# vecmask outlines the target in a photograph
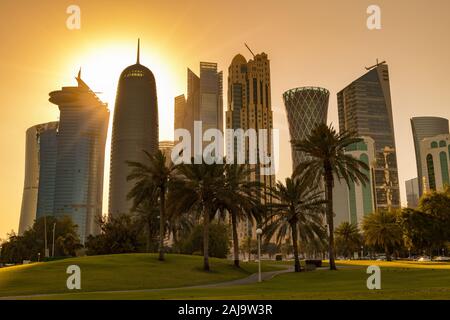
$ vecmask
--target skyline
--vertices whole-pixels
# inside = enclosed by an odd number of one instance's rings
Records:
[[[72,85],[75,72],[82,65],[85,80],[96,91],[106,92],[101,97],[113,110],[115,89],[120,73],[115,74],[113,79],[106,79],[109,75],[99,75],[99,69],[111,66],[112,74],[126,67],[134,60],[136,39],[140,36],[142,43],[142,63],[155,71],[158,97],[162,96],[160,122],[169,121],[168,130],[160,130],[160,140],[170,140],[173,129],[173,98],[185,91],[185,71],[188,66],[196,73],[199,61],[215,61],[224,72],[235,54],[240,53],[249,58],[250,54],[242,43],[247,42],[254,51],[268,53],[271,64],[272,94],[275,127],[280,129],[281,152],[288,159],[277,176],[278,181],[290,174],[291,162],[289,137],[282,96],[283,91],[300,86],[320,86],[330,90],[329,122],[337,129],[336,93],[349,83],[365,73],[364,66],[372,65],[376,58],[387,61],[390,67],[392,97],[402,204],[406,205],[404,180],[416,177],[416,163],[409,159],[415,154],[409,119],[414,116],[436,116],[450,118],[450,114],[445,101],[450,101],[450,94],[445,92],[450,66],[444,58],[450,53],[449,45],[441,42],[438,33],[433,33],[436,26],[448,28],[450,23],[444,20],[444,13],[450,5],[444,1],[432,11],[424,12],[425,2],[398,1],[395,5],[379,0],[383,15],[383,30],[369,31],[365,26],[367,2],[347,1],[342,5],[320,3],[316,4],[292,3],[279,7],[273,5],[263,14],[276,16],[289,15],[284,19],[278,19],[279,25],[271,26],[247,17],[241,26],[246,32],[239,34],[228,18],[235,12],[225,5],[213,3],[216,12],[220,12],[221,19],[204,17],[214,30],[204,31],[200,22],[193,33],[186,12],[161,42],[161,35],[152,35],[152,26],[161,31],[173,18],[161,21],[172,13],[181,14],[186,6],[194,16],[197,8],[202,7],[203,1],[192,5],[151,3],[162,12],[154,22],[138,23],[124,31],[110,21],[119,21],[114,16],[122,6],[109,6],[109,10],[101,10],[101,0],[94,5],[84,1],[79,2],[84,17],[81,30],[72,32],[64,27],[66,4],[55,5],[49,1],[42,4],[39,12],[26,7],[19,7],[11,1],[1,5],[13,13],[0,22],[3,47],[15,49],[0,52],[0,86],[5,105],[0,112],[1,132],[0,147],[10,153],[2,161],[0,189],[2,196],[0,203],[0,238],[4,238],[7,232],[18,227],[23,184],[25,159],[25,133],[28,128],[39,123],[57,121],[57,112],[47,100],[49,92],[64,85]],[[202,38],[175,52],[173,45],[182,41],[170,41],[180,29],[188,29],[175,36],[189,40],[193,35]],[[142,7],[129,6],[129,15],[141,15]],[[306,6],[313,9],[315,19],[308,16]],[[102,59],[114,48],[118,50],[108,59]],[[108,167],[105,171],[105,195],[107,193]],[[157,61],[157,57],[171,56],[169,61]],[[303,9],[305,19],[294,11]],[[123,59],[116,63],[111,63],[117,55]],[[219,28],[223,28],[221,36],[214,34]],[[303,39],[297,44],[288,41],[297,41],[296,36]],[[317,55],[318,47],[327,52]],[[54,41],[47,49],[42,44]],[[416,11],[424,16],[419,22]],[[9,34],[12,26],[17,32]],[[348,18],[341,17],[343,10]],[[108,36],[100,35],[108,30]],[[309,42],[303,37],[309,34]],[[345,36],[344,42],[338,36]],[[109,160],[109,147],[106,156]]]

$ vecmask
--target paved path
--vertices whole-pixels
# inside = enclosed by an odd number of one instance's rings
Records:
[[[224,282],[182,287],[170,288],[145,289],[131,290],[123,290],[101,291],[95,291],[73,292],[61,293],[39,294],[16,296],[8,296],[0,297],[0,300],[16,300],[34,298],[41,298],[45,299],[46,297],[59,296],[66,294],[72,294],[76,293],[80,294],[87,293],[92,294],[103,293],[107,294],[112,293],[134,293],[149,292],[168,291],[189,289],[222,287],[251,284],[258,282],[258,273],[255,273],[245,278],[238,279]],[[286,273],[293,272],[295,268],[286,266],[286,269],[261,273],[262,281],[267,281],[278,275]]]

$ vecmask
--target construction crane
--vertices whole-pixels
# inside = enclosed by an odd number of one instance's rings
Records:
[[[246,47],[250,52],[253,56],[254,59],[255,57],[255,55],[248,45],[245,43],[244,44]]]
[[[368,67],[365,67],[365,69],[369,71],[370,70],[374,68],[378,67],[378,66],[386,63],[386,61],[382,61],[380,64],[378,59],[376,59],[376,64],[372,66]]]

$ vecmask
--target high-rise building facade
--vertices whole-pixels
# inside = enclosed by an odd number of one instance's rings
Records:
[[[106,104],[102,102],[82,79],[79,72],[77,79],[78,87],[64,87],[60,90],[51,92],[49,101],[57,105],[60,112],[60,117],[57,135],[57,146],[56,167],[53,210],[55,216],[69,216],[78,227],[78,232],[82,243],[84,243],[88,235],[96,234],[100,231],[97,222],[98,217],[102,215],[103,182],[105,147],[109,116],[109,111]]]
[[[420,145],[420,156],[422,177],[423,193],[425,193],[431,190],[443,191],[446,186],[450,186],[449,166],[450,150],[450,133],[427,138],[421,140]]]
[[[124,69],[120,76],[115,105],[112,133],[109,202],[109,215],[128,214],[132,206],[132,200],[127,200],[127,196],[133,186],[133,181],[127,181],[127,176],[132,172],[126,161],[145,162],[146,158],[144,150],[152,154],[158,150],[159,138],[158,111],[156,85],[154,74],[147,68],[139,63],[139,43],[138,46],[137,63]]]
[[[415,117],[411,118],[411,126],[413,135],[416,158],[417,171],[419,194],[419,199],[423,192],[423,178],[421,161],[420,157],[421,153],[420,147],[420,143],[423,139],[431,137],[442,134],[449,134],[449,123],[448,119],[443,118],[439,117],[434,117],[426,116],[424,117]]]
[[[369,137],[361,137],[362,141],[349,145],[346,149],[345,153],[367,164],[369,169],[364,172],[369,180],[366,184],[351,182],[348,186],[344,179],[340,179],[335,178],[335,186],[333,190],[335,221],[336,226],[345,221],[353,224],[358,225],[362,222],[364,217],[374,212],[375,208],[375,200],[373,175],[375,159],[375,144],[373,139]]]
[[[39,187],[38,196],[36,217],[39,218],[49,215],[54,215],[54,209],[55,191],[56,175],[57,150],[58,144],[58,128],[59,122],[52,122],[43,130],[41,130],[39,137]]]
[[[248,62],[243,55],[239,54],[234,57],[229,67],[228,78],[228,108],[226,114],[226,128],[236,130],[241,128],[244,132],[250,129],[255,129],[258,133],[260,129],[266,129],[268,134],[267,141],[267,150],[270,157],[273,148],[273,144],[270,133],[273,128],[273,116],[271,104],[271,91],[270,62],[266,53],[262,53],[253,56]],[[265,166],[258,157],[256,165],[250,165],[254,170],[250,180],[258,181],[268,187],[273,187],[275,184],[275,175],[265,175],[261,173]],[[241,238],[246,236],[255,237],[255,225],[253,221],[247,221],[239,226],[239,237]],[[231,139],[227,139],[227,154],[234,152],[236,162],[236,150],[237,142],[234,137]],[[266,194],[261,194],[261,201],[264,203],[269,203],[273,200]],[[248,161],[250,152],[248,140],[245,143],[245,153],[246,161]]]
[[[316,87],[301,87],[286,91],[283,95],[284,104],[286,109],[289,127],[291,143],[295,140],[299,141],[305,139],[316,125],[321,124],[326,124],[329,99],[329,92],[327,89]],[[307,157],[299,151],[295,150],[293,146],[292,147],[291,155],[292,153],[293,171],[302,161],[306,160]]]
[[[40,165],[45,166],[49,164],[46,161],[48,150],[45,137],[49,132],[53,132],[53,136],[56,141],[56,130],[58,122],[51,122],[33,126],[26,131],[25,167],[24,187],[18,232],[20,236],[33,225],[36,215],[38,205],[38,201],[40,178]]]
[[[218,71],[217,63],[205,62],[200,62],[200,76],[198,76],[191,70],[187,68],[187,98],[183,95],[175,97],[175,118],[174,129],[186,129],[191,134],[191,153],[194,157],[194,140],[195,136],[194,121],[201,121],[202,127],[202,134],[209,129],[217,129],[223,132],[223,73]],[[210,143],[206,140],[202,145],[204,146]],[[223,146],[221,146],[222,150],[223,153]]]
[[[410,208],[414,209],[418,207],[420,197],[419,194],[419,187],[418,178],[415,178],[405,181],[406,194],[407,200],[407,207]]]
[[[365,74],[353,82],[337,94],[340,131],[353,131],[359,136],[369,136],[375,141],[376,163],[374,167],[376,203],[376,209],[387,209],[400,207],[400,201],[399,186],[394,131],[388,67],[385,63],[378,64],[372,68]]]
[[[160,141],[159,144],[159,150],[163,153],[166,158],[166,164],[168,167],[172,163],[171,156],[172,151],[174,146],[174,141]]]

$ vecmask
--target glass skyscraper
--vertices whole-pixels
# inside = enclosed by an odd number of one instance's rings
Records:
[[[49,176],[46,169],[50,167],[53,173],[49,182],[54,186],[54,171],[56,156],[56,135],[58,122],[51,122],[33,126],[26,131],[25,168],[24,187],[21,210],[18,233],[21,235],[32,226],[36,218],[38,207],[38,200],[39,196],[43,198],[49,186],[47,183]],[[53,197],[54,187],[50,196],[53,208]],[[48,213],[53,214],[53,209]]]
[[[337,94],[339,119],[339,127],[341,132],[345,130],[355,132],[359,136],[367,136],[372,138],[375,143],[376,161],[374,168],[376,203],[376,209],[386,208],[384,209],[400,207],[399,183],[398,178],[397,162],[392,111],[388,65],[384,63],[380,63],[373,67],[365,74],[350,84]]]
[[[432,137],[437,135],[449,133],[449,123],[448,119],[443,118],[439,117],[434,117],[426,116],[424,117],[415,117],[411,118],[411,126],[413,135],[416,158],[417,171],[419,194],[419,199],[423,192],[423,176],[422,171],[421,156],[420,143],[423,139]]]
[[[327,89],[316,87],[302,87],[289,90],[283,94],[283,98],[287,114],[291,143],[294,140],[302,140],[306,138],[314,127],[319,124],[322,123],[326,124],[329,98],[329,92]],[[293,171],[302,161],[306,160],[306,156],[292,147],[291,155],[292,153]]]
[[[78,231],[82,244],[88,235],[98,233],[100,229],[97,223],[97,218],[102,215],[103,183],[105,147],[109,116],[109,112],[106,104],[102,102],[81,78],[79,73],[77,78],[78,86],[74,87],[64,87],[60,90],[51,92],[49,101],[59,106],[60,118],[57,136],[56,170],[55,177],[53,212],[55,216],[70,216],[75,224],[78,225]]]
[[[39,187],[36,217],[39,218],[48,215],[54,215],[55,184],[56,182],[56,168],[58,139],[58,122],[54,122],[39,134]]]
[[[187,68],[187,97],[180,95],[175,98],[175,118],[174,129],[187,129],[191,135],[191,148],[192,156],[194,156],[194,121],[202,121],[202,134],[209,129],[217,129],[223,132],[223,72],[218,72],[217,63],[205,62],[200,62],[200,77],[195,74],[191,69]],[[203,145],[209,144],[209,142],[204,142]]]
[[[126,161],[132,161],[144,163],[147,159],[143,150],[152,154],[158,151],[159,136],[158,107],[155,77],[149,69],[139,63],[139,46],[138,46],[137,63],[122,70],[119,81],[115,105],[112,133],[109,202],[109,215],[128,214],[132,206],[132,200],[127,200],[127,196],[134,185],[134,181],[127,181],[127,176],[132,172]]]

